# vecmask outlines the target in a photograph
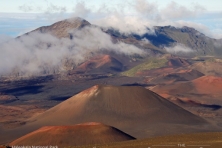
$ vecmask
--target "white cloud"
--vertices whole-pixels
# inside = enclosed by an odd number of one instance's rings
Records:
[[[87,27],[80,31],[72,31],[74,38],[73,40],[65,39],[58,39],[48,34],[42,35],[43,34],[34,33],[28,36],[24,36],[19,40],[10,41],[9,43],[4,43],[0,45],[0,74],[6,74],[14,71],[18,71],[23,74],[34,74],[58,72],[64,71],[64,60],[71,59],[74,65],[82,62],[90,56],[89,52],[110,51],[120,54],[127,54],[125,55],[139,54],[144,55],[143,51],[135,46],[119,42],[114,44],[110,36],[101,31],[99,28],[93,27]],[[73,9],[73,13],[69,16],[80,16],[94,24],[107,28],[116,28],[121,32],[126,34],[131,33],[136,33],[141,35],[145,33],[155,34],[152,28],[155,26],[162,26],[171,25],[177,27],[181,27],[185,26],[192,27],[203,33],[212,37],[222,38],[222,33],[221,29],[215,29],[213,31],[203,24],[194,22],[188,19],[197,17],[207,10],[201,6],[196,4],[190,8],[182,6],[175,2],[171,2],[166,6],[162,8],[156,3],[145,0],[126,1],[123,5],[118,5],[114,8],[106,7],[106,5],[101,5],[98,10],[94,10],[94,8],[88,6],[83,2],[78,2]],[[41,17],[33,14],[27,15],[23,14],[19,14],[19,18],[35,19],[44,18],[48,19],[52,22],[67,18],[68,14],[66,13],[67,8],[63,6],[58,6],[47,2],[47,6],[40,9],[45,15]],[[193,50],[178,43],[175,47],[165,47],[166,51],[174,54],[185,53],[191,53]],[[32,11],[39,10],[41,6],[28,5],[24,5],[20,7],[23,11]],[[15,18],[14,14],[0,14],[0,18],[9,17]],[[149,43],[149,41],[143,38],[142,43]],[[2,41],[6,37],[0,37]],[[148,26],[151,30],[147,30]]]
[[[58,21],[64,18],[65,16],[65,12],[66,14],[67,8],[64,6],[59,6],[55,5],[52,3],[48,3],[47,8],[42,10],[45,15],[44,17],[50,21],[53,22]]]
[[[170,53],[175,54],[186,53],[190,53],[195,51],[193,50],[190,48],[189,48],[182,44],[178,44],[173,47],[165,47],[165,50]]]
[[[28,19],[33,20],[31,19],[36,19],[38,14],[32,13],[0,13],[0,18],[3,19]]]
[[[132,5],[137,12],[144,15],[150,15],[157,12],[158,11],[158,7],[157,4],[149,2],[145,0],[135,0],[134,4],[132,4]]]
[[[29,12],[33,11],[33,6],[25,4],[20,6],[19,7],[20,10],[25,12]]]
[[[107,28],[114,28],[118,30],[122,33],[127,34],[136,33],[140,35],[144,34],[145,33],[155,34],[153,29],[146,20],[141,20],[141,18],[130,16],[123,16],[119,14],[120,15],[111,15],[104,18],[98,20],[92,21],[92,23],[97,25],[100,26]],[[150,30],[147,29],[148,26],[150,26]]]
[[[208,36],[216,39],[222,39],[222,29],[218,29],[220,28],[216,29],[209,30],[207,34],[210,35]]]
[[[194,8],[188,8],[184,6],[182,6],[177,3],[173,1],[166,6],[166,7],[161,10],[160,9],[161,16],[162,16],[166,19],[177,19],[190,18],[197,17],[197,16],[205,11],[205,8],[199,5],[196,4],[192,7]]]
[[[222,48],[222,39],[215,41],[214,44],[216,47]]]
[[[144,38],[142,40],[141,38],[142,44],[150,44],[151,43],[148,39]]]
[[[87,9],[88,15],[88,19],[94,24],[108,28],[110,27],[115,28],[122,32],[126,34],[131,33],[136,33],[140,35],[147,33],[154,34],[153,27],[156,26],[166,26],[171,25],[177,27],[181,27],[185,26],[192,27],[211,37],[215,37],[217,38],[221,36],[216,34],[210,29],[201,23],[194,22],[188,19],[193,19],[198,17],[207,13],[207,10],[202,6],[198,4],[193,4],[190,8],[180,5],[173,1],[164,7],[160,8],[158,4],[150,2],[146,0],[135,0],[132,2],[126,2],[124,7],[121,4],[121,8],[117,7],[112,10],[106,7],[104,9],[100,8],[99,10],[104,10],[99,13],[91,10],[91,12],[85,4],[84,9]],[[151,30],[149,32],[147,29],[148,26]],[[122,11],[125,10],[130,10],[130,14],[128,11]]]
[[[98,28],[94,27],[86,27],[81,30],[77,30],[73,31],[73,40],[68,39],[64,38],[63,39],[59,39],[49,34],[31,33],[18,39],[9,41],[9,42],[1,44],[0,49],[0,74],[3,75],[14,72],[18,72],[22,75],[35,75],[56,73],[61,72],[65,70],[64,63],[67,59],[71,60],[74,66],[82,62],[89,57],[91,52],[95,53],[102,51],[111,51],[120,54],[132,55],[133,54],[144,54],[143,50],[140,49],[132,45],[126,44],[122,42],[119,42],[115,44],[112,41],[111,37],[107,34],[103,32]]]
[[[74,17],[80,17],[85,18],[91,13],[92,13],[90,9],[86,7],[85,3],[83,2],[78,2],[73,9],[73,13]]]
[[[0,44],[4,43],[14,38],[11,37],[6,35],[1,35],[0,33]]]

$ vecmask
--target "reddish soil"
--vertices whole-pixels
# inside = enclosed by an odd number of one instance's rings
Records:
[[[174,134],[182,132],[186,133],[207,130],[205,126],[209,124],[203,119],[189,112],[165,99],[153,92],[138,86],[111,86],[97,85],[76,95],[66,100],[36,117],[31,118],[26,124],[12,131],[5,131],[3,136],[0,135],[1,142],[12,141],[43,126],[58,126],[71,125],[88,122],[97,122],[106,124],[119,129],[124,132],[129,134],[136,138],[145,138],[147,137]],[[163,129],[169,129],[167,131]]]
[[[0,105],[0,111],[1,109],[0,116],[0,124],[1,124],[3,128],[15,128],[20,126],[26,124],[26,120],[32,117],[36,116],[45,111],[45,109],[39,108],[37,106],[31,105],[22,105],[12,106]]]
[[[16,96],[10,95],[0,94],[0,103],[2,104],[12,102],[18,100],[18,98],[14,97]]]
[[[123,67],[122,63],[113,57],[112,57],[109,55],[102,55],[94,57],[78,66],[75,71],[79,71],[83,72],[90,71],[95,71],[95,69],[102,70],[106,70],[103,72],[109,71],[113,71],[111,70],[116,71],[114,70],[119,71],[121,71]]]
[[[197,71],[193,70],[178,70],[180,71],[176,71],[171,73],[163,73],[162,75],[162,73],[155,77],[146,78],[146,80],[144,80],[148,83],[159,84],[170,84],[181,81],[188,81],[193,80],[202,76],[203,76],[203,74]]]
[[[214,95],[221,94],[222,96],[222,77],[210,76],[204,76],[202,77],[201,77],[192,81],[197,91],[202,94],[210,94]]]
[[[91,122],[93,123],[76,124],[78,125],[70,126],[49,126],[43,127],[20,138],[10,143],[11,146],[36,145],[36,146],[41,145],[52,145],[50,144],[57,145],[58,147],[71,146],[87,145],[92,144],[104,144],[108,143],[124,141],[129,140],[134,140],[135,138],[113,127],[112,127],[99,123]]]
[[[170,58],[168,62],[168,66],[173,67],[182,67],[189,66],[190,65],[188,61],[184,59],[176,57],[174,58]]]
[[[162,94],[164,93],[173,95],[178,94],[183,95],[181,94],[200,95],[209,95],[213,98],[221,99],[220,98],[221,95],[222,97],[222,79],[221,77],[211,76],[204,76],[200,77],[191,81],[181,82],[176,82],[172,84],[166,85],[157,85],[157,86],[152,88],[151,90],[160,94]]]

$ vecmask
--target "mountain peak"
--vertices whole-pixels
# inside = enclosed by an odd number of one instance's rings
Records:
[[[79,17],[73,17],[75,18],[71,18],[60,21],[53,24],[49,26],[45,26],[38,28],[32,32],[49,33],[53,35],[56,37],[61,38],[70,38],[70,33],[71,31],[76,29],[80,29],[86,26],[90,26],[91,24],[87,21]]]
[[[87,21],[80,17],[71,17],[73,18],[69,18],[61,21],[68,21],[72,23],[73,22],[78,22],[76,21],[80,22],[84,22]]]
[[[193,121],[195,120],[197,123],[204,122],[203,120],[184,110],[176,106],[165,99],[157,95],[151,91],[139,86],[122,86],[100,85],[96,85],[86,90],[81,92],[58,105],[50,109],[36,118],[35,119],[37,124],[49,124],[56,119],[64,123],[62,124],[74,124],[86,122],[100,122],[108,124],[114,120],[111,119],[116,118],[116,114],[120,120],[123,117],[135,117],[139,118],[144,116],[148,116],[153,117],[151,122],[157,122],[165,120],[166,122],[187,123],[192,120]],[[166,111],[160,116],[155,116],[157,112],[161,112],[164,110]],[[100,118],[103,116],[107,116],[103,113],[109,114],[110,116],[106,118]],[[171,118],[172,114],[173,115],[179,118]],[[181,118],[181,115],[186,116],[186,118]],[[88,120],[87,116],[90,116]],[[179,115],[178,112],[182,113]]]

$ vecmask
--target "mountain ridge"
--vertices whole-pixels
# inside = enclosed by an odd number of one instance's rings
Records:
[[[177,45],[179,43],[191,48],[196,55],[218,55],[216,54],[222,55],[222,51],[220,50],[222,46],[216,46],[217,42],[221,42],[222,39],[214,39],[210,37],[207,36],[194,28],[185,26],[181,27],[167,26],[154,26],[154,35],[149,32],[150,28],[147,28],[147,34],[146,31],[143,35],[139,35],[135,32],[130,34],[125,34],[114,28],[103,29],[105,28],[98,26],[97,27],[101,28],[104,32],[110,35],[115,38],[120,39],[128,39],[133,38],[137,40],[138,41],[140,41],[145,38],[149,40],[151,44],[152,44],[159,50],[163,52],[166,52],[163,47],[173,47]],[[74,17],[76,18],[71,18],[59,21],[51,25],[47,26],[43,26],[25,34],[26,35],[33,32],[48,33],[49,33],[59,38],[68,38],[72,39],[72,30],[84,28],[86,26],[96,26],[91,24],[86,20],[79,17]]]
[[[222,47],[221,47],[215,43],[222,41],[207,37],[202,33],[191,27],[186,27],[178,28],[171,26],[163,26],[165,27],[158,26],[154,27],[155,31],[155,34],[150,34],[149,28],[146,28],[148,32],[142,35],[138,35],[135,33],[127,34],[123,34],[119,31],[114,29],[105,29],[101,27],[97,26],[98,30],[103,32],[106,35],[110,37],[111,41],[110,41],[114,46],[120,42],[121,42],[127,45],[132,45],[141,50],[147,54],[140,55],[134,54],[130,55],[119,53],[112,51],[112,47],[108,46],[109,50],[104,50],[99,48],[99,43],[95,40],[88,43],[95,45],[95,50],[90,51],[89,46],[83,46],[88,44],[87,40],[83,40],[81,48],[86,48],[87,51],[82,52],[84,55],[77,56],[82,60],[78,62],[75,60],[75,56],[70,57],[68,55],[59,61],[59,65],[56,65],[50,68],[50,64],[38,65],[37,69],[41,66],[40,71],[37,75],[43,76],[48,75],[60,75],[59,77],[63,79],[67,78],[67,75],[79,70],[83,63],[88,64],[87,68],[80,69],[82,73],[88,73],[99,72],[99,74],[116,73],[120,73],[124,71],[132,68],[137,65],[142,63],[148,59],[154,57],[158,58],[167,54],[168,53],[179,56],[188,58],[198,56],[222,56]],[[38,33],[37,39],[43,34],[50,34],[54,37],[56,37],[55,41],[58,42],[61,49],[68,43],[68,50],[73,51],[75,46],[73,43],[74,38],[77,38],[80,43],[82,36],[87,37],[90,30],[86,30],[81,34],[82,29],[86,28],[95,27],[87,21],[81,18],[77,17],[77,18],[66,19],[55,23],[51,25],[38,28],[19,37],[17,39],[21,38],[21,42],[23,42],[22,37],[26,35],[26,39],[30,34]],[[92,62],[91,58],[92,59],[99,55],[107,55],[115,59],[115,57],[118,57],[115,62],[114,66],[110,66],[110,64],[106,64],[98,68],[93,68],[96,62]],[[36,43],[35,47],[42,48],[52,48],[58,44],[49,43],[43,43],[44,41],[39,42],[41,43]],[[25,75],[29,76],[29,74],[20,70],[16,68],[12,70],[12,75],[16,77],[15,79],[21,75]],[[82,35],[75,37],[75,31],[76,31]],[[32,38],[33,42],[37,38]],[[126,46],[125,51],[129,48]],[[94,38],[97,38],[96,34]],[[99,35],[98,37],[99,41],[100,39]],[[121,48],[118,45],[117,48]],[[47,36],[44,38],[48,38]]]

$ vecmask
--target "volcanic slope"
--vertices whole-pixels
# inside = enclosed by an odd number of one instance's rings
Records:
[[[147,82],[155,84],[168,84],[180,81],[188,81],[196,79],[202,76],[203,76],[205,75],[199,72],[200,71],[192,70],[181,70],[171,73],[165,73],[157,76],[153,78],[151,77],[152,78],[147,78]],[[157,70],[156,71],[157,73]]]
[[[54,107],[50,109],[44,113],[34,118],[30,119],[30,123],[24,126],[23,128],[30,129],[36,129],[43,126],[50,125],[70,125],[87,122],[98,122],[115,127],[137,138],[145,138],[151,136],[158,135],[162,135],[185,132],[192,132],[202,130],[201,125],[205,126],[207,124],[206,121],[201,118],[196,116],[165,99],[154,93],[144,88],[136,86],[100,86],[96,85],[76,95]],[[206,127],[204,129],[208,130]]]
[[[211,76],[204,76],[200,77],[191,81],[183,82],[178,82],[173,84],[167,85],[158,85],[151,90],[159,94],[173,94],[171,95],[180,94],[189,94],[194,96],[194,98],[198,98],[198,100],[196,101],[204,100],[209,103],[212,103],[214,99],[214,101],[220,101],[221,104],[221,98],[220,100],[222,94],[221,89],[222,91],[222,79],[221,77]],[[208,99],[204,99],[204,95],[203,97],[204,94]],[[201,98],[197,95],[202,95],[202,97]],[[195,95],[196,93],[196,97]]]
[[[204,61],[198,62],[190,66],[190,68],[197,70],[206,75],[221,76],[222,74],[222,61],[221,59],[213,58],[211,59],[209,59]]]
[[[121,71],[123,68],[123,64],[119,61],[113,57],[112,57],[109,55],[102,55],[94,57],[83,63],[79,66],[77,67],[75,71],[82,72],[100,72],[100,73]]]
[[[122,75],[133,77],[134,76],[151,76],[153,77],[162,75],[164,72],[164,74],[168,73],[174,73],[178,71],[177,69],[183,69],[190,65],[190,61],[184,58],[182,58],[169,54],[165,54],[165,55],[158,57],[150,58],[146,61],[126,71],[122,72]]]
[[[129,140],[134,140],[135,138],[113,127],[109,126],[99,123],[83,123],[85,124],[81,124],[70,126],[46,126],[41,128],[22,137],[10,143],[10,146],[14,146],[33,145],[52,145],[50,144],[57,145],[58,147],[71,146],[76,146],[94,144],[104,144],[108,143],[124,141]]]

